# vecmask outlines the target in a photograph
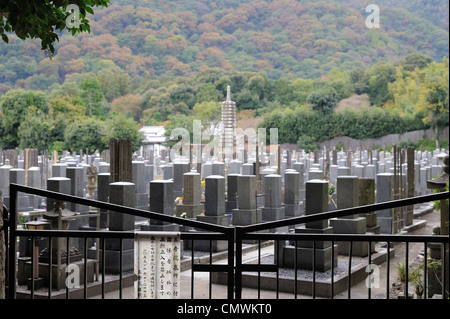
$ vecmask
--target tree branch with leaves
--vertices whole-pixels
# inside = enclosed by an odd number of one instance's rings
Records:
[[[60,39],[57,30],[62,31],[67,28],[73,35],[85,31],[90,32],[90,28],[89,21],[86,17],[87,13],[94,14],[93,7],[107,7],[110,0],[58,0],[54,1],[44,0],[28,0],[14,1],[0,0],[0,35],[5,43],[9,43],[8,33],[14,33],[21,39],[34,38],[41,39],[41,49],[46,51],[51,57],[55,50],[54,44]]]

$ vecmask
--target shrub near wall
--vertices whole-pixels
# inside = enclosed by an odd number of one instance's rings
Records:
[[[294,110],[290,109],[283,110],[279,109],[275,110],[260,123],[259,127],[268,129],[271,128],[278,128],[278,139],[280,144],[289,143],[295,143],[299,142],[299,137],[303,136],[308,137],[308,145],[312,142],[320,142],[341,136],[347,136],[356,139],[376,138],[389,134],[400,134],[409,131],[427,128],[422,122],[419,117],[402,117],[395,113],[376,107],[370,107],[359,109],[345,109],[339,112],[325,113],[317,111],[313,111],[306,106],[302,106]],[[269,133],[266,140],[269,144]]]

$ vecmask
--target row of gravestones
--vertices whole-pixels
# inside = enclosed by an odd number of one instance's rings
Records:
[[[230,162],[227,169],[223,162],[208,162],[203,165],[201,174],[190,170],[191,164],[184,162],[177,162],[162,166],[163,180],[153,180],[154,166],[141,161],[132,161],[133,182],[126,192],[127,196],[111,196],[111,186],[109,182],[108,164],[94,161],[99,167],[97,199],[102,200],[122,197],[122,202],[117,203],[171,215],[175,212],[178,217],[184,213],[187,218],[195,218],[200,221],[222,225],[246,225],[301,215],[303,211],[299,204],[304,201],[304,214],[310,214],[325,211],[329,209],[328,182],[323,180],[323,160],[304,158],[288,167],[282,164],[281,175],[275,174],[275,168],[265,168],[261,170],[262,193],[258,195],[257,188],[258,181],[254,164],[235,161]],[[362,180],[373,180],[373,185],[365,189],[372,189],[377,202],[392,200],[393,175],[390,171],[389,156],[384,155],[384,159],[376,164],[365,164],[364,158],[353,158],[352,167],[347,168],[348,161],[342,151],[337,159],[338,165],[330,165],[330,174],[333,167],[337,166],[337,175],[334,180],[337,187],[337,208],[344,208],[340,198],[347,198],[356,207],[360,186],[356,187]],[[86,185],[86,166],[68,159],[51,167],[53,177],[47,180],[47,189],[84,197]],[[300,232],[331,232],[357,233],[366,229],[368,218],[355,216],[346,219],[342,226],[339,221],[324,221],[319,223],[307,224],[293,231]],[[398,216],[394,216],[392,210],[378,212],[371,217],[370,227],[376,227],[378,223],[383,233],[395,233]],[[14,183],[23,184],[25,170],[4,165],[0,169],[0,180]],[[415,153],[416,157],[420,157],[420,170],[435,167],[439,168],[438,153],[431,156]],[[26,198],[23,194],[19,199],[19,208],[33,209],[42,204],[45,199],[28,197],[28,207]],[[152,230],[173,230],[177,228],[152,219],[147,225],[143,225],[141,229]],[[29,186],[39,187],[39,167],[27,169]],[[287,265],[291,259],[292,245],[288,245],[281,250]],[[81,213],[89,213],[89,208],[74,204],[67,207],[71,210]],[[329,254],[329,245],[321,242],[317,248],[323,249],[323,254]],[[379,168],[373,179],[367,172],[372,170],[372,165]],[[311,246],[299,244],[298,248],[310,251]],[[202,202],[202,175],[204,176],[204,202]],[[174,205],[174,198],[183,197],[179,205]],[[212,248],[216,251],[224,248],[218,243]],[[71,224],[76,229],[86,226],[82,224]],[[52,203],[48,199],[47,210],[52,210]],[[117,230],[128,230],[121,227],[112,227]],[[102,226],[106,225],[106,219],[102,218]],[[354,186],[345,186],[344,181]],[[124,203],[133,197],[133,202]],[[285,228],[274,231],[289,231]],[[348,229],[349,222],[353,226]]]

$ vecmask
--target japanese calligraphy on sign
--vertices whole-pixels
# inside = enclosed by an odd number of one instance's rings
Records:
[[[135,233],[135,272],[137,276],[137,280],[135,283],[135,296],[139,299],[173,299],[180,298],[180,232],[162,232],[140,231]]]

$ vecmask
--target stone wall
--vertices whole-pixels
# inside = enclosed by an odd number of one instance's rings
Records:
[[[327,146],[328,148],[332,148],[336,146],[341,142],[342,142],[344,149],[355,149],[358,147],[361,149],[369,149],[376,146],[392,145],[397,143],[401,141],[409,141],[416,142],[420,140],[430,140],[434,139],[434,133],[432,129],[427,130],[419,130],[403,133],[405,134],[391,134],[378,138],[373,138],[362,140],[358,140],[350,138],[345,136],[336,138],[320,143],[320,147]],[[449,139],[449,127],[447,127],[440,133],[440,139]]]
[[[365,149],[369,149],[373,147],[386,145],[386,146],[395,144],[401,141],[410,141],[415,142],[426,139],[430,140],[434,139],[434,132],[431,128],[426,130],[419,130],[403,133],[405,134],[392,134],[388,135],[378,138],[372,138],[363,140],[359,140],[355,139],[345,136],[339,137],[329,140],[320,143],[320,147],[326,146],[328,148],[332,148],[337,146],[341,141],[344,148],[349,149],[356,150],[356,148]],[[298,146],[295,144],[282,144],[281,147],[284,150],[298,150]],[[449,139],[449,126],[443,129],[440,135],[440,139]]]

